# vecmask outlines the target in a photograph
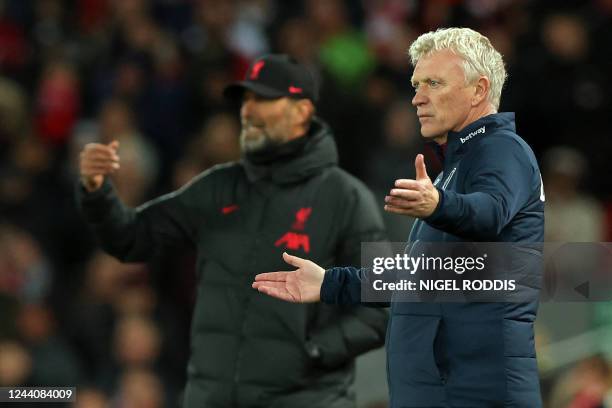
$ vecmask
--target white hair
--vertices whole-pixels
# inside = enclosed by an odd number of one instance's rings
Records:
[[[421,57],[426,56],[437,51],[448,49],[459,56],[464,60],[463,66],[467,84],[475,81],[481,76],[487,77],[490,82],[490,90],[488,96],[489,101],[497,110],[499,107],[502,88],[507,76],[502,56],[492,45],[487,37],[469,28],[443,28],[420,35],[411,45],[408,52],[412,63],[415,67]]]

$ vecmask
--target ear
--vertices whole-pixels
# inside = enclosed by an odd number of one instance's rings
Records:
[[[312,102],[308,99],[301,99],[295,102],[295,108],[297,121],[300,125],[304,125],[309,122],[314,113],[314,106]]]
[[[475,86],[474,93],[472,97],[472,103],[471,101],[472,106],[478,106],[482,101],[486,99],[490,91],[490,81],[486,76],[482,76],[476,81]]]

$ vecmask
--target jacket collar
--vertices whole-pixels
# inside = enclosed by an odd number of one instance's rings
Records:
[[[475,140],[485,136],[495,130],[501,129],[505,129],[514,133],[516,132],[515,123],[515,114],[512,112],[504,112],[487,115],[471,123],[461,130],[457,132],[449,131],[447,139],[447,147],[444,156],[446,162],[448,162],[457,155],[463,154],[473,145]],[[434,148],[437,154],[440,154],[440,146],[435,143]]]
[[[338,161],[338,155],[335,142],[329,126],[320,119],[315,117],[312,121],[308,133],[303,137],[307,138],[301,149],[296,154],[263,164],[255,163],[246,157],[241,158],[241,162],[248,178],[252,182],[267,180],[275,184],[289,184],[301,181],[318,173],[325,167],[337,165]]]

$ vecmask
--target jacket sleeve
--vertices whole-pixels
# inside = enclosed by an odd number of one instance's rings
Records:
[[[516,140],[503,138],[493,138],[482,143],[466,176],[465,194],[439,189],[440,201],[435,211],[428,217],[423,220],[435,228],[464,238],[481,241],[494,241],[505,227],[534,194],[534,178],[538,177],[525,149]]]
[[[326,270],[320,294],[321,301],[328,304],[347,305],[359,305],[361,302],[361,284],[363,277],[364,269],[360,269],[350,266],[346,267],[336,267]]]
[[[349,268],[333,268],[326,273],[322,295],[328,290],[339,296],[351,297],[341,307],[342,312],[339,319],[333,324],[320,329],[311,335],[311,343],[315,345],[321,362],[324,366],[334,366],[342,364],[357,356],[384,344],[388,315],[387,311],[383,309],[359,306],[354,306],[360,303],[360,283],[357,277],[360,273],[360,269],[348,267]],[[341,263],[356,265],[360,265],[360,256],[361,242],[378,241],[385,239],[385,234],[382,218],[371,194],[367,189],[364,187],[351,197],[346,197],[347,206],[342,223],[346,226],[338,253],[337,261]]]
[[[88,193],[79,182],[76,187],[77,203],[84,217],[92,228],[103,250],[123,262],[140,262],[148,260],[160,247],[194,245],[199,224],[201,219],[195,206],[197,202],[196,197],[203,186],[200,176],[175,192],[164,195],[135,208],[129,208],[121,202],[111,182],[106,179],[102,187],[94,192]]]

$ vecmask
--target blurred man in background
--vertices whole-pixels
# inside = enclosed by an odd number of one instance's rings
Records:
[[[285,251],[310,257],[324,265],[359,262],[360,242],[381,240],[384,236],[382,221],[371,194],[363,184],[337,167],[337,152],[329,127],[314,115],[318,89],[309,71],[286,56],[270,55],[254,60],[244,80],[226,88],[226,96],[241,100],[241,161],[216,166],[198,176],[178,191],[155,199],[135,209],[128,208],[119,199],[108,177],[120,167],[119,142],[88,144],[81,153],[78,199],[85,217],[93,228],[103,249],[124,262],[144,261],[167,247],[194,246],[198,253],[198,296],[192,324],[191,350],[184,407],[302,407],[339,408],[355,406],[353,390],[354,357],[383,344],[387,315],[380,310],[357,307],[335,308],[323,305],[290,305],[256,294],[249,285],[258,272],[281,267],[280,254]],[[271,356],[266,351],[271,348],[278,351]]]

